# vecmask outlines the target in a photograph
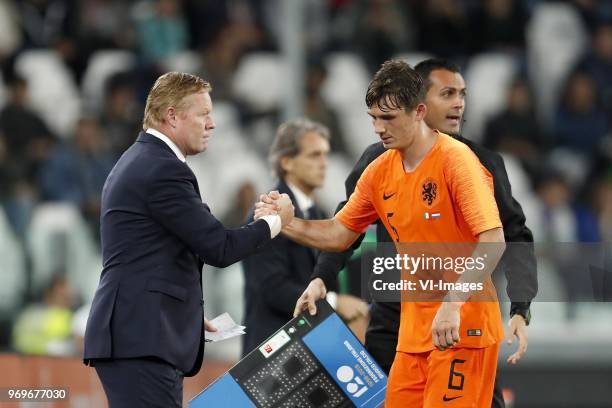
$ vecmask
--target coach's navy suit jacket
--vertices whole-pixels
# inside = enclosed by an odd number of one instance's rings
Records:
[[[103,268],[99,285],[95,295],[87,324],[84,357],[86,363],[93,359],[155,357],[165,360],[188,376],[195,375],[201,367],[203,355],[203,304],[201,284],[201,274],[203,263],[221,267],[227,266],[245,257],[270,240],[270,228],[264,220],[257,221],[236,230],[228,230],[211,214],[207,205],[202,202],[195,176],[186,164],[180,161],[169,147],[162,140],[142,132],[136,141],[121,157],[109,175],[102,192],[101,215],[101,234],[103,257]]]

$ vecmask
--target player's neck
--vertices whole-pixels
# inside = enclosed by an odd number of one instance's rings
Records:
[[[400,152],[405,172],[411,172],[415,170],[434,146],[438,138],[439,134],[426,126],[421,126],[418,131],[410,146]]]

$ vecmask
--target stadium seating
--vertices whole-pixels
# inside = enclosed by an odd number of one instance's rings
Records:
[[[345,180],[354,166],[354,161],[341,154],[335,154],[332,152],[329,156],[327,170],[324,185],[315,193],[317,202],[326,213],[330,216],[333,214],[339,202],[346,200],[346,194],[343,185],[338,182],[338,180]],[[377,141],[373,139],[372,142]]]
[[[241,261],[223,269],[207,267],[204,276],[204,298],[206,303],[205,310],[206,317],[210,319],[215,317],[225,312],[229,313],[235,322],[242,325],[243,319],[245,298],[244,297],[244,276]],[[243,336],[238,336],[215,344],[215,347],[208,347],[206,351],[207,357],[213,360],[222,361],[238,361],[241,355]]]
[[[509,54],[499,53],[486,53],[472,57],[465,72],[465,80],[468,87],[468,92],[465,116],[466,121],[463,127],[463,133],[472,140],[479,142],[482,138],[486,121],[505,106],[507,91],[517,69],[517,60]]]
[[[201,56],[197,52],[191,51],[183,51],[183,52],[173,55],[162,62],[166,71],[171,71],[185,72],[197,75],[201,70]]]
[[[63,272],[67,274],[69,281],[84,301],[91,301],[100,276],[101,268],[101,257],[92,236],[78,209],[68,203],[49,203],[39,205],[32,216],[28,232],[28,240],[27,244],[32,258],[32,289],[39,294],[54,273]]]
[[[366,146],[378,140],[372,129],[371,122],[366,112],[365,99],[365,94],[369,82],[371,78],[362,59],[357,54],[339,52],[330,54],[325,61],[328,71],[328,76],[322,90],[322,96],[326,102],[338,115],[342,133],[351,141],[347,145],[350,155],[356,160],[361,154]]]
[[[323,98],[331,107],[338,111],[346,109],[358,107],[365,110],[364,95],[371,77],[361,57],[355,54],[343,52],[330,53],[326,58],[325,62],[328,72],[327,79],[322,91]]]
[[[286,89],[284,78],[288,78],[285,70],[288,68],[280,55],[275,53],[259,52],[246,55],[241,60],[234,77],[233,84],[233,90],[236,97],[248,105],[251,110],[258,112],[267,112],[279,108],[283,101]]]
[[[395,55],[393,59],[398,59],[404,61],[409,64],[413,67],[417,65],[420,62],[430,58],[434,57],[432,54],[420,52],[412,52],[408,53],[403,53]]]
[[[16,71],[27,80],[31,102],[33,107],[42,117],[52,130],[60,137],[67,137],[72,134],[74,125],[81,112],[81,103],[78,89],[73,77],[59,55],[55,51],[39,49],[25,50],[17,57],[15,64]]]
[[[26,278],[25,259],[22,246],[15,236],[9,224],[4,211],[0,206],[0,320],[14,314],[23,301],[26,288]]]
[[[98,111],[102,109],[104,101],[106,80],[114,74],[121,72],[128,71],[134,68],[136,64],[136,58],[134,54],[128,51],[120,50],[105,50],[98,51],[91,56],[83,78],[82,88],[84,103],[87,108]]]
[[[570,3],[554,2],[542,2],[537,5],[526,29],[527,41],[527,55],[529,63],[529,73],[534,89],[540,118],[549,123],[552,119],[552,114],[556,106],[561,88],[569,72],[577,60],[588,46],[588,37],[579,15],[575,8]]]

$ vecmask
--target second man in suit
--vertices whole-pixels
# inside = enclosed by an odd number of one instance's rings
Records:
[[[246,355],[292,318],[295,301],[307,286],[316,261],[317,252],[281,236],[270,242],[257,253],[244,260],[246,309],[245,314],[246,334],[243,341],[243,354]],[[305,119],[296,119],[285,123],[279,127],[273,144],[270,150],[270,162],[279,181],[276,188],[279,192],[288,194],[295,206],[296,216],[307,219],[323,219],[327,216],[314,202],[314,192],[323,185],[326,176],[328,154],[330,150],[329,131],[324,125]],[[360,299],[347,295],[332,295],[327,298],[344,319],[349,321],[367,316],[367,305]]]

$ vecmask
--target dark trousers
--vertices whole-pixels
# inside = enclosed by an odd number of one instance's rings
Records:
[[[183,390],[183,373],[164,361],[151,358],[137,358],[133,359],[98,360],[94,362],[94,366],[101,381],[108,400],[109,408],[134,408],[145,407],[182,408]]]
[[[397,337],[389,334],[390,333],[366,332],[365,345],[367,350],[386,373],[388,376],[394,358],[397,345]],[[492,404],[492,408],[506,408],[501,389],[496,376]]]

